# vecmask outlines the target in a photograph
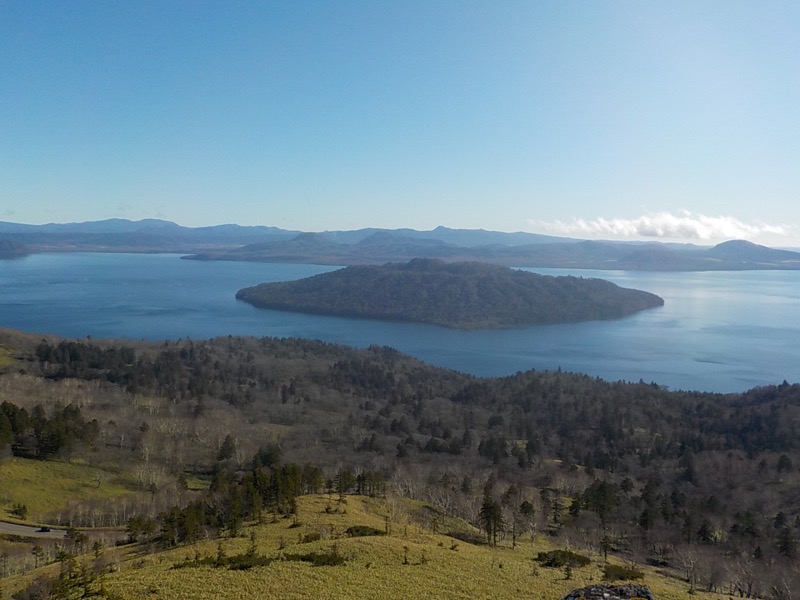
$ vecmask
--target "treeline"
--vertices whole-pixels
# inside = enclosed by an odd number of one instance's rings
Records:
[[[323,491],[341,496],[353,493],[372,496],[385,494],[385,483],[382,476],[376,472],[362,471],[357,474],[343,468],[338,470],[334,477],[326,479],[321,467],[280,462],[280,450],[276,445],[260,448],[247,471],[233,471],[225,461],[218,462],[215,466],[210,488],[207,494],[182,506],[175,505],[153,518],[140,514],[129,518],[126,529],[129,542],[154,541],[168,547],[226,534],[236,537],[246,521],[263,521],[266,515],[289,516],[297,514],[296,499],[302,495],[319,493]]]
[[[99,379],[124,386],[130,393],[149,392],[172,399],[201,401],[205,398],[219,398],[235,406],[243,406],[267,396],[280,398],[282,403],[308,394],[309,387],[326,388],[369,398],[361,412],[375,415],[363,422],[375,431],[429,434],[434,439],[428,450],[452,451],[450,440],[457,431],[484,430],[482,455],[496,462],[513,454],[518,440],[524,440],[529,455],[544,445],[560,459],[591,468],[612,469],[619,460],[634,454],[641,462],[682,456],[686,452],[742,450],[750,456],[764,451],[781,452],[800,450],[800,386],[786,383],[751,390],[742,394],[721,394],[678,391],[674,393],[654,384],[615,382],[574,374],[532,371],[505,378],[481,379],[417,365],[406,373],[401,370],[410,360],[392,349],[373,347],[366,354],[342,349],[344,356],[323,366],[311,380],[285,379],[264,366],[251,351],[220,353],[222,340],[212,343],[194,343],[137,353],[132,347],[106,348],[79,342],[41,343],[36,352],[46,376],[53,378]],[[465,418],[432,419],[428,416],[438,396],[444,398],[458,414],[486,415],[472,427],[465,427]],[[336,357],[330,345],[289,339],[301,357],[322,350]],[[270,352],[281,341],[268,339],[252,342],[260,352]],[[58,419],[69,421],[75,406]],[[229,344],[240,345],[241,338],[231,338]],[[409,417],[417,421],[416,427],[410,424]]]
[[[90,446],[98,436],[99,428],[96,420],[88,421],[82,417],[80,408],[71,404],[67,406],[57,406],[48,418],[42,405],[36,405],[30,413],[24,408],[4,400],[0,406],[0,457],[4,454],[9,446],[13,455],[26,458],[49,459],[72,448],[79,442]]]
[[[258,307],[352,317],[421,322],[459,329],[480,329],[619,318],[645,309],[663,305],[663,299],[646,292],[622,288],[605,280],[546,276],[499,266],[477,263],[448,263],[432,259],[415,259],[405,264],[388,264],[381,266],[354,266],[297,281],[268,283],[240,290],[236,297]]]
[[[36,352],[45,375],[52,378],[100,379],[124,386],[128,392],[153,393],[170,399],[197,402],[213,398],[241,408],[253,403],[287,404],[322,396],[320,390],[332,390],[352,398],[364,398],[353,415],[365,429],[380,434],[408,434],[430,452],[472,449],[496,463],[511,456],[522,458],[514,448],[522,447],[530,458],[541,452],[590,469],[614,469],[622,460],[634,456],[643,466],[652,461],[681,458],[687,453],[743,451],[749,458],[763,452],[785,453],[800,450],[800,385],[784,383],[751,390],[742,394],[718,394],[667,390],[654,384],[615,382],[569,373],[531,371],[504,378],[482,379],[425,366],[391,349],[375,347],[359,352],[313,341],[229,338],[206,342],[189,342],[137,353],[133,348],[104,348],[89,343],[63,342],[53,345],[42,341]],[[293,348],[294,357],[281,360],[305,363],[296,376],[283,365],[280,371],[262,355],[272,353],[276,347]],[[83,426],[77,407],[64,407],[51,418],[77,431]],[[46,419],[38,414],[39,431],[45,431]],[[451,442],[457,435],[464,443]]]
[[[101,380],[124,387],[130,393],[151,393],[171,399],[196,400],[205,397],[222,397],[233,404],[246,403],[251,397],[247,389],[255,387],[262,391],[275,388],[277,382],[255,369],[254,365],[238,364],[233,371],[229,370],[230,364],[222,366],[204,344],[192,344],[178,348],[168,346],[160,351],[138,352],[130,346],[101,347],[95,344],[71,341],[61,341],[57,345],[42,341],[35,351],[46,377],[56,380],[71,378],[90,380]]]

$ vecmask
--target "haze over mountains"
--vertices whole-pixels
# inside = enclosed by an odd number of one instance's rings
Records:
[[[195,228],[184,227],[168,221],[149,219],[138,221],[111,219],[95,222],[35,225],[0,222],[0,257],[7,258],[42,252],[163,252],[188,254],[190,259],[307,263],[341,265],[371,264],[402,261],[420,257],[456,261],[478,261],[513,266],[660,271],[744,270],[765,269],[800,269],[800,253],[770,248],[740,240],[728,241],[712,247],[654,242],[591,241],[521,232],[511,233],[441,227],[428,231],[370,228],[350,231],[302,232],[266,226],[242,226],[230,224]]]

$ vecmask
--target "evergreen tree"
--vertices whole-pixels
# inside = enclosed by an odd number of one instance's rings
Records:
[[[502,508],[500,504],[494,500],[493,494],[494,482],[494,478],[492,474],[484,486],[483,502],[479,512],[479,516],[481,524],[487,536],[487,541],[496,546],[498,533],[502,530],[504,523],[503,524]]]
[[[219,449],[217,456],[217,461],[222,461],[230,459],[233,457],[236,449],[236,445],[234,440],[231,434],[227,434],[222,444]]]
[[[792,531],[788,526],[784,526],[779,533],[777,541],[777,550],[784,556],[791,559],[795,558],[797,555],[797,541]]]

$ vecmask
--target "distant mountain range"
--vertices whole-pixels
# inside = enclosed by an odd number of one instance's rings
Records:
[[[179,253],[196,260],[217,260],[308,263],[337,265],[376,264],[407,261],[416,258],[436,258],[448,261],[476,261],[513,266],[661,271],[800,269],[800,253],[770,248],[739,240],[725,242],[714,247],[653,242],[590,241],[520,232],[512,233],[439,227],[429,231],[369,228],[349,231],[301,232],[265,226],[224,225],[194,228],[184,227],[168,221],[152,219],[137,221],[112,219],[94,222],[38,225],[0,222],[0,259],[45,252],[114,252]]]

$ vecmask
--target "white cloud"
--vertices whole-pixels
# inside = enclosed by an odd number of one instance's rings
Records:
[[[529,220],[530,224],[555,234],[589,236],[593,237],[606,236],[617,238],[656,238],[702,240],[750,239],[762,236],[772,236],[785,237],[793,234],[795,227],[787,225],[775,225],[760,223],[747,223],[730,216],[708,216],[685,211],[678,215],[667,212],[654,213],[630,219],[622,218],[609,219],[601,217],[591,220],[577,218],[568,223],[560,220],[548,222]]]

